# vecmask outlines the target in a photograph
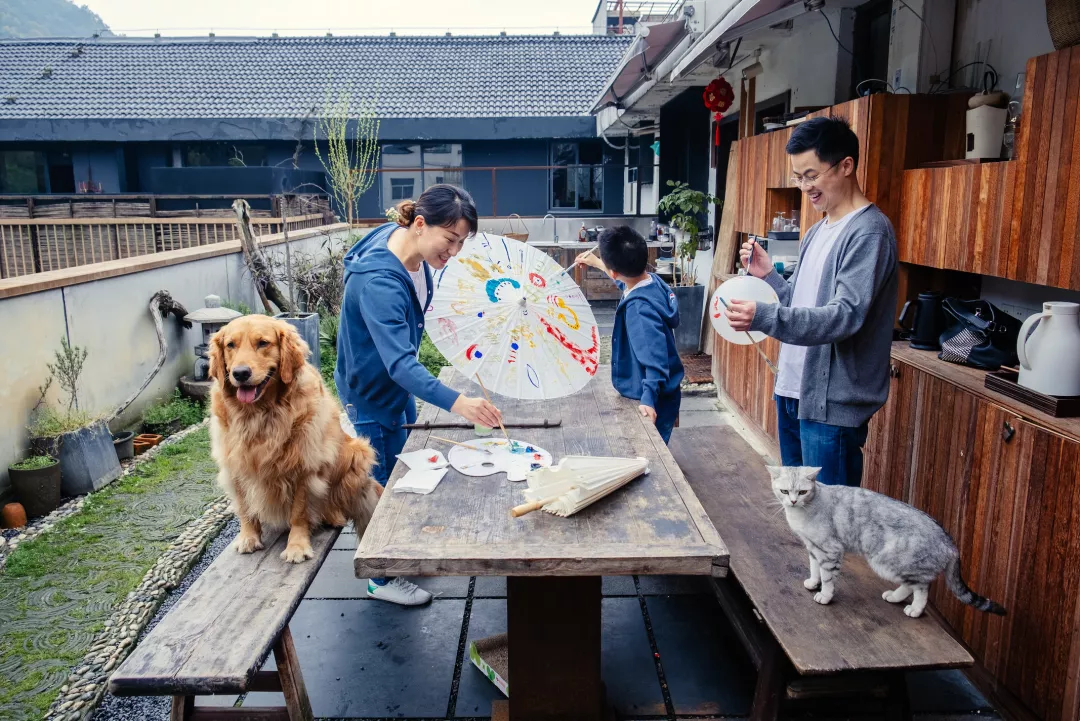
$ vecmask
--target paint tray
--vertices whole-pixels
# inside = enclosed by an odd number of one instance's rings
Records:
[[[471,661],[505,696],[509,697],[508,672],[508,637],[507,632],[470,641],[469,656]]]

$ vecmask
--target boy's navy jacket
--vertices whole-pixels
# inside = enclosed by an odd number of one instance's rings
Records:
[[[683,376],[683,367],[677,351],[673,332],[679,323],[678,302],[674,292],[658,275],[650,274],[653,282],[636,288],[620,302],[616,312],[612,338],[612,379],[614,387],[625,397],[639,399],[641,404],[655,409],[659,400],[679,389]],[[620,290],[625,290],[625,285],[619,282]]]
[[[390,429],[399,427],[411,394],[448,411],[460,395],[435,379],[417,359],[424,328],[424,310],[430,303],[433,291],[431,272],[426,262],[422,263],[427,282],[427,296],[423,306],[419,303],[412,280],[401,262],[387,247],[387,241],[398,225],[387,223],[373,230],[350,249],[344,259],[344,292],[337,346],[338,353],[335,378],[342,405],[352,404],[361,420],[373,420]]]

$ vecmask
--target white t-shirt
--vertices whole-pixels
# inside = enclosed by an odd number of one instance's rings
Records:
[[[868,205],[847,214],[833,223],[827,222],[819,227],[801,259],[789,307],[816,307],[824,265],[836,242],[849,222],[865,209]],[[800,398],[801,384],[807,346],[781,344],[778,363],[779,371],[774,389],[776,395],[796,399]]]
[[[407,271],[412,279],[417,297],[423,312],[427,312],[425,305],[427,297],[427,283],[423,262],[417,271]]]

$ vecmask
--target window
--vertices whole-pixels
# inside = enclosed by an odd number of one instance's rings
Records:
[[[601,211],[603,207],[603,149],[599,142],[556,142],[551,145],[551,165],[564,167],[553,167],[550,172],[551,199],[549,204],[552,209],[573,209],[593,211]]]
[[[12,150],[14,151],[0,151],[0,192],[7,193],[22,193],[31,194],[45,192],[45,164],[43,154],[36,151]]]
[[[463,164],[461,144],[443,143],[439,144],[386,144],[382,146],[382,169],[381,192],[385,206],[406,199],[415,199],[421,191],[435,184],[446,183],[463,186],[463,173],[459,169]]]
[[[263,166],[267,165],[267,155],[265,146],[258,145],[215,142],[213,143],[198,143],[185,146],[182,156],[184,167],[244,167]]]
[[[414,191],[414,179],[410,178],[390,178],[391,198],[394,202],[412,198]]]

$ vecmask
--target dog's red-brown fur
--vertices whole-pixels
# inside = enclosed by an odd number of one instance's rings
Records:
[[[352,519],[358,535],[363,533],[383,489],[369,475],[377,457],[367,440],[349,437],[340,426],[341,404],[327,391],[318,372],[305,361],[309,348],[291,324],[264,316],[251,315],[236,319],[212,336],[209,352],[212,381],[210,430],[213,456],[219,467],[219,484],[230,494],[242,527],[235,545],[240,553],[249,553],[262,548],[261,527],[289,528],[288,544],[281,558],[297,564],[314,556],[310,541],[311,528],[324,524],[342,526]],[[244,403],[237,398],[237,386],[258,386],[254,402]],[[233,373],[236,368],[250,369],[251,375],[247,382],[238,382]]]

